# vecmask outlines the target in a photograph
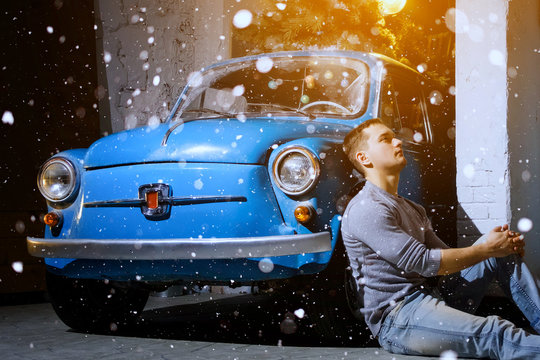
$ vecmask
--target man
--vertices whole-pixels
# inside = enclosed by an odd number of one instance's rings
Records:
[[[344,141],[344,150],[350,160],[366,179],[365,186],[349,203],[343,216],[342,235],[364,307],[362,311],[368,326],[383,348],[394,353],[437,356],[446,350],[451,350],[464,357],[488,357],[502,359],[540,359],[540,336],[531,334],[496,316],[481,317],[473,315],[492,279],[497,279],[508,295],[515,301],[536,332],[540,334],[540,283],[521,259],[524,253],[524,237],[509,230],[507,225],[495,229],[471,246],[463,248],[450,248],[437,237],[433,230],[423,207],[398,195],[397,191],[401,171],[407,163],[403,153],[401,140],[379,119],[372,119],[363,123],[348,134]],[[445,274],[438,284],[428,279]]]

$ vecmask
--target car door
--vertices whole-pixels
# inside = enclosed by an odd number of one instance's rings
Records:
[[[455,243],[455,218],[450,214],[454,214],[455,196],[455,176],[448,165],[448,157],[453,155],[446,149],[442,149],[437,142],[429,116],[424,88],[425,84],[418,74],[411,72],[400,71],[389,67],[382,83],[379,111],[379,116],[387,125],[392,127],[403,143],[403,149],[408,162],[401,174],[398,192],[402,195],[424,206],[439,236],[448,243]]]

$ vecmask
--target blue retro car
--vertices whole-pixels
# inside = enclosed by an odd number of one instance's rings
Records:
[[[321,333],[337,334],[340,323],[334,316],[323,316],[337,310],[335,304],[355,290],[348,279],[346,259],[340,237],[340,215],[361,181],[342,152],[342,140],[351,129],[367,119],[379,117],[395,130],[403,140],[409,163],[402,177],[399,190],[402,195],[422,204],[441,221],[433,224],[451,238],[455,200],[451,191],[455,175],[451,119],[440,92],[434,90],[420,73],[392,59],[372,53],[319,51],[274,53],[228,60],[192,74],[169,116],[162,124],[120,132],[100,139],[88,148],[63,151],[45,162],[38,175],[39,189],[48,202],[45,238],[27,238],[28,251],[34,256],[46,258],[48,288],[52,304],[61,319],[72,328],[84,331],[104,330],[123,326],[137,319],[151,291],[192,282],[208,284],[278,286],[283,283],[308,292],[313,306],[307,313]],[[353,315],[359,305],[350,300],[349,305]]]

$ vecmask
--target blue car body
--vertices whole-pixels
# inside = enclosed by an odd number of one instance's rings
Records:
[[[442,191],[428,179],[435,176],[451,180],[453,154],[446,133],[452,124],[431,114],[426,80],[416,71],[381,55],[355,52],[319,52],[275,53],[230,60],[210,67],[194,75],[176,102],[168,119],[163,123],[120,132],[98,140],[88,148],[63,151],[52,158],[69,162],[73,168],[73,190],[65,199],[48,200],[49,211],[59,218],[59,223],[46,227],[45,238],[28,238],[29,253],[44,258],[49,272],[71,278],[167,283],[186,281],[251,283],[318,273],[326,268],[340,239],[340,215],[352,189],[359,182],[341,149],[344,136],[354,127],[370,118],[389,116],[398,119],[389,125],[400,127],[398,114],[384,113],[383,99],[385,82],[389,75],[397,74],[393,82],[407,76],[423,95],[421,106],[425,114],[422,127],[425,131],[419,141],[403,142],[409,163],[400,182],[399,193],[436,211],[450,211],[454,199],[441,197]],[[302,104],[290,111],[283,108],[265,109],[266,104],[259,104],[261,111],[245,111],[223,114],[214,108],[213,112],[189,113],[190,92],[204,83],[204,75],[213,72],[225,79],[229,68],[233,71],[250,62],[254,64],[260,59],[273,61],[274,68],[279,68],[281,59],[317,62],[326,59],[337,67],[342,59],[361,64],[367,69],[362,103],[357,104],[356,110],[344,110],[324,99],[312,107]],[[311,185],[307,191],[291,194],[280,187],[281,174],[275,164],[280,156],[291,162],[290,171],[304,171],[297,166],[312,162],[315,173],[305,178]],[[306,92],[313,81],[333,80],[326,71],[300,83],[301,90]],[[312,211],[309,221],[301,222],[295,216],[295,210],[300,206]],[[349,85],[346,72],[333,72],[331,77],[341,77],[341,84]],[[276,86],[292,79],[269,80],[269,87]],[[433,161],[446,164],[447,177]],[[215,90],[216,96],[230,96],[223,90]],[[308,113],[315,107],[322,107],[323,111]],[[296,179],[286,178],[294,187]],[[245,93],[250,91],[247,85],[242,85]]]

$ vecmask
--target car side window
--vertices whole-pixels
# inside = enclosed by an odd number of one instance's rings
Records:
[[[395,93],[394,86],[391,78],[387,77],[384,81],[382,86],[380,108],[379,113],[379,117],[385,124],[396,132],[398,132],[401,130],[401,126]]]
[[[426,143],[428,139],[425,124],[425,117],[424,108],[422,102],[422,91],[418,84],[412,81],[401,78],[396,78],[393,82],[401,126],[400,135],[406,140],[418,143]]]

